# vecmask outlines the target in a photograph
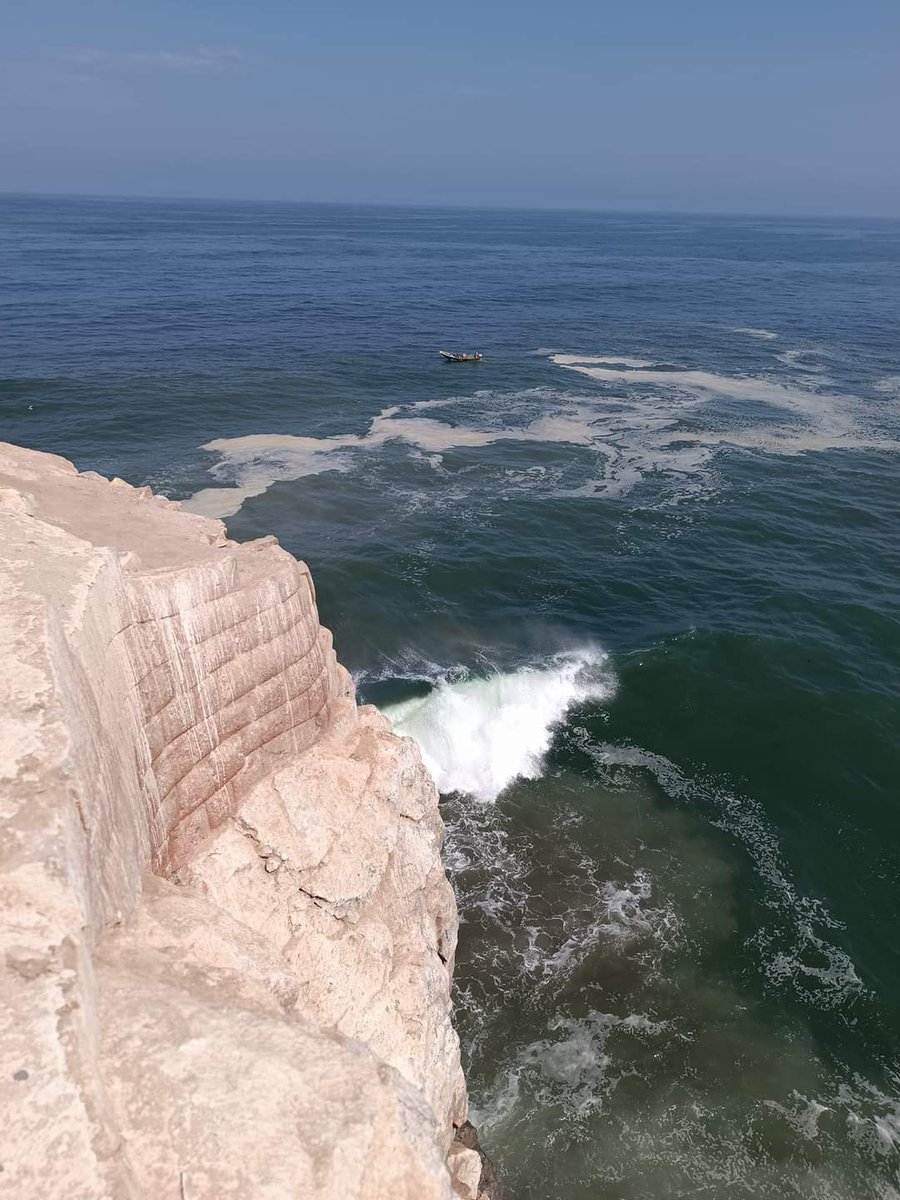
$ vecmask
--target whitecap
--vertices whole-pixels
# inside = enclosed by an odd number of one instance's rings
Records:
[[[733,331],[739,333],[755,338],[763,340],[771,340],[777,338],[778,334],[772,331],[766,329],[754,327],[735,327]]]

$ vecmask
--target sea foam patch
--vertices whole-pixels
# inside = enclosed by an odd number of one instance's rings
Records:
[[[329,470],[346,471],[351,466],[350,452],[372,452],[395,440],[431,457],[454,449],[489,446],[500,441],[543,442],[590,446],[595,441],[588,414],[578,406],[556,405],[556,410],[519,425],[491,423],[451,423],[421,415],[423,410],[453,404],[479,409],[485,404],[483,395],[464,399],[419,402],[405,407],[393,406],[380,411],[364,434],[342,434],[327,438],[315,438],[290,435],[255,435],[207,442],[202,448],[220,455],[220,461],[211,470],[215,478],[233,480],[234,486],[205,488],[183,503],[186,509],[209,516],[226,517],[237,512],[245,500],[263,494],[271,484],[281,480],[292,480]]]
[[[641,439],[648,459],[657,454],[657,468],[664,468],[666,454],[686,442],[710,450],[732,447],[783,455],[830,449],[900,449],[898,439],[873,429],[874,417],[868,405],[858,397],[827,392],[818,386],[823,382],[796,361],[784,362],[796,371],[788,380],[755,375],[729,375],[693,368],[678,369],[656,364],[614,365],[609,357],[556,355],[550,361],[602,384],[622,386],[638,412],[650,407],[659,411],[661,401],[669,404],[670,419]]]
[[[585,377],[602,388],[587,393],[548,387],[506,392],[485,391],[382,409],[363,433],[342,433],[320,438],[292,435],[260,434],[210,441],[203,448],[220,456],[210,472],[219,485],[202,489],[184,503],[188,510],[219,518],[235,514],[246,500],[263,494],[273,483],[331,471],[347,472],[391,443],[408,446],[411,458],[422,457],[435,469],[442,467],[442,455],[454,450],[487,448],[502,442],[562,447],[560,462],[568,471],[575,460],[570,449],[583,450],[580,481],[563,480],[545,467],[498,475],[498,488],[528,487],[559,496],[622,496],[649,476],[671,483],[685,494],[704,493],[716,455],[727,448],[786,456],[825,450],[900,450],[894,429],[885,434],[875,427],[876,410],[858,398],[824,391],[824,380],[799,359],[782,359],[792,373],[784,378],[724,374],[697,368],[681,369],[626,355],[579,355],[554,352],[547,359],[567,373]]]

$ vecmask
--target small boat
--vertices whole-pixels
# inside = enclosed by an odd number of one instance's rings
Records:
[[[438,353],[447,361],[452,362],[467,362],[482,361],[483,355],[479,352],[468,353],[454,352],[448,352],[443,350]]]

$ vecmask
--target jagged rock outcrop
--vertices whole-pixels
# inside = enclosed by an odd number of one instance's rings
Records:
[[[434,788],[411,741],[396,738],[374,709],[356,709],[352,686],[318,620],[310,573],[270,538],[241,546],[228,540],[223,527],[144,490],[79,472],[63,459],[0,444],[0,1046],[3,1060],[0,1186],[20,1200],[295,1198],[299,1200],[475,1200],[481,1168],[477,1150],[454,1132],[466,1125],[466,1096],[449,1006],[457,911],[440,862],[442,831]]]

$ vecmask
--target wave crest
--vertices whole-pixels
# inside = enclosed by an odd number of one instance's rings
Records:
[[[428,695],[388,706],[383,710],[397,733],[412,737],[418,743],[424,759],[441,793],[465,793],[483,801],[494,801],[514,780],[539,778],[555,728],[574,704],[590,699],[607,700],[615,692],[615,680],[605,652],[594,647],[560,653],[540,666],[525,666],[508,673],[497,672],[486,678],[441,679]]]

